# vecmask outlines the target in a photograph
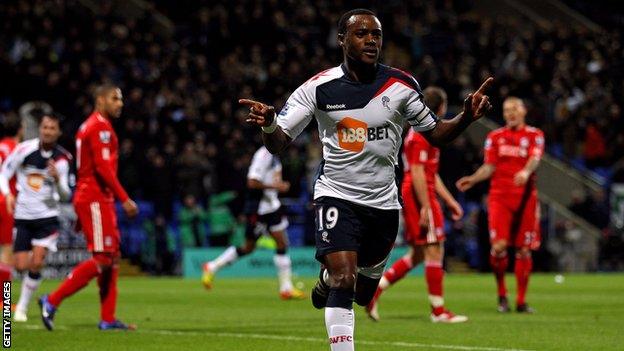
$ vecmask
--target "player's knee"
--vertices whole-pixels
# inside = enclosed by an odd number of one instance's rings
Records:
[[[112,267],[115,262],[115,260],[114,255],[107,253],[94,253],[93,258],[99,266],[105,268]]]
[[[425,261],[434,262],[441,262],[443,258],[443,250],[440,244],[435,244],[433,245],[429,245],[425,247],[424,252],[424,257]]]
[[[255,248],[255,244],[245,244],[244,246],[236,248],[236,252],[239,258],[247,255],[252,252]]]
[[[516,253],[516,257],[519,258],[526,258],[531,257],[531,251],[529,247],[523,247],[519,249],[518,249]]]
[[[499,255],[503,253],[507,250],[507,245],[505,241],[497,241],[493,243],[492,244],[492,252],[493,250],[495,254]]]
[[[328,284],[331,289],[355,289],[355,272],[345,269],[346,270],[341,270],[337,272],[329,272],[329,280]]]

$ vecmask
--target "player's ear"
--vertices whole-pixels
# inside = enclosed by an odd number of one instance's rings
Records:
[[[343,33],[339,33],[337,36],[339,45],[342,47],[344,47],[344,42],[345,34]]]

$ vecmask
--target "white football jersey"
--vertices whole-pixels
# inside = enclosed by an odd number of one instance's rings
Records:
[[[71,154],[58,145],[51,150],[41,150],[39,139],[32,139],[19,143],[3,164],[0,174],[0,189],[4,195],[9,193],[9,181],[16,173],[18,193],[17,197],[14,218],[28,220],[56,217],[59,213],[60,194],[64,194],[67,200],[70,194],[70,183],[74,183],[70,178],[70,163],[72,158]],[[53,160],[59,175],[59,183],[57,184],[47,170],[49,160]]]
[[[254,154],[248,173],[247,178],[256,180],[266,185],[272,185],[281,180],[282,166],[278,157],[272,154],[263,145]],[[278,191],[275,189],[264,189],[263,193],[258,205],[257,214],[262,215],[274,212],[280,208],[281,204],[278,197]]]
[[[350,79],[342,65],[319,73],[295,90],[277,117],[277,123],[290,138],[298,137],[314,116],[318,123],[319,134],[323,147],[323,159],[314,188],[314,199],[324,196],[342,199],[366,206],[382,209],[400,209],[399,192],[396,182],[398,154],[402,141],[403,123],[408,122],[416,132],[434,129],[438,119],[423,102],[419,85],[411,75],[397,69],[379,64],[374,82],[364,84]]]

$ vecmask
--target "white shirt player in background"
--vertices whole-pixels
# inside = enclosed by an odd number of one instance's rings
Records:
[[[312,118],[316,118],[323,147],[323,162],[314,189],[315,209],[317,229],[317,258],[322,264],[320,278],[312,292],[312,303],[317,308],[325,308],[325,322],[332,351],[354,351],[354,326],[353,301],[365,307],[372,299],[397,234],[400,203],[395,175],[403,125],[407,123],[434,145],[444,144],[454,139],[471,123],[485,114],[491,107],[485,92],[494,80],[489,77],[478,90],[465,99],[463,112],[451,120],[440,120],[424,105],[419,85],[412,76],[401,71],[378,63],[382,45],[382,30],[380,22],[372,11],[357,8],[344,14],[338,24],[338,41],[343,51],[343,63],[339,66],[320,73],[299,87],[291,96],[277,118],[273,107],[253,100],[241,99],[240,103],[250,108],[247,123],[261,127],[264,144],[271,153],[279,153],[305,128]]]
[[[208,290],[212,287],[215,274],[223,267],[234,262],[239,258],[254,251],[257,239],[262,235],[269,234],[276,240],[276,253],[274,257],[274,263],[278,272],[280,298],[285,300],[292,299],[301,299],[305,297],[302,291],[293,286],[291,275],[291,261],[287,252],[288,242],[286,231],[288,224],[287,218],[280,210],[281,204],[277,195],[281,192],[287,192],[290,188],[290,184],[282,179],[282,166],[279,158],[268,151],[263,145],[254,153],[247,177],[247,184],[248,192],[245,205],[245,213],[247,217],[245,240],[243,247],[229,247],[223,253],[213,260],[204,264],[203,269],[202,282]]]
[[[46,115],[42,117],[39,127],[39,138],[28,140],[19,144],[3,164],[0,174],[0,189],[6,200],[8,211],[13,214],[15,220],[14,235],[14,268],[19,272],[27,272],[22,282],[20,298],[16,307],[14,321],[26,321],[29,301],[41,282],[41,272],[48,249],[55,252],[58,233],[59,201],[68,201],[71,195],[70,184],[70,163],[72,158],[69,153],[56,144],[61,134],[59,117]],[[9,180],[16,174],[18,193],[16,200],[10,192]]]

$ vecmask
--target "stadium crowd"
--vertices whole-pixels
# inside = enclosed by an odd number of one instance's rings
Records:
[[[344,9],[359,6],[350,1],[325,2],[280,0],[260,1],[156,1],[137,18],[120,17],[110,1],[104,1],[94,13],[75,0],[37,1],[16,0],[0,2],[0,76],[5,84],[0,85],[0,119],[17,113],[23,102],[42,99],[65,118],[63,144],[72,150],[75,131],[92,108],[91,92],[96,83],[109,80],[122,86],[125,96],[123,116],[115,125],[120,139],[120,179],[133,197],[152,202],[155,214],[169,221],[175,216],[174,203],[191,194],[203,205],[212,195],[232,190],[240,193],[228,204],[235,217],[242,207],[246,170],[256,145],[260,144],[259,133],[242,122],[246,112],[235,103],[239,97],[254,97],[281,107],[289,93],[312,75],[339,62],[340,54],[336,41],[336,22]],[[500,101],[511,94],[525,98],[529,106],[528,122],[545,130],[548,150],[560,158],[609,175],[618,161],[621,165],[624,147],[622,27],[614,27],[598,33],[555,23],[552,30],[541,29],[520,17],[490,19],[474,15],[467,3],[448,1],[390,1],[376,9],[384,26],[384,62],[413,73],[423,87],[437,85],[446,88],[451,106],[460,104],[466,93],[490,74],[496,77],[492,118],[501,123]],[[293,184],[287,196],[296,198],[304,196],[321,157],[314,124],[282,157],[285,178]],[[461,138],[442,152],[441,173],[450,190],[458,177],[473,172],[482,160],[480,148]],[[467,195],[469,200],[479,203],[486,186],[479,187]],[[157,19],[156,10],[166,16],[175,26],[170,30]],[[474,215],[472,219],[478,227],[478,215]],[[161,219],[153,227],[158,232]]]

